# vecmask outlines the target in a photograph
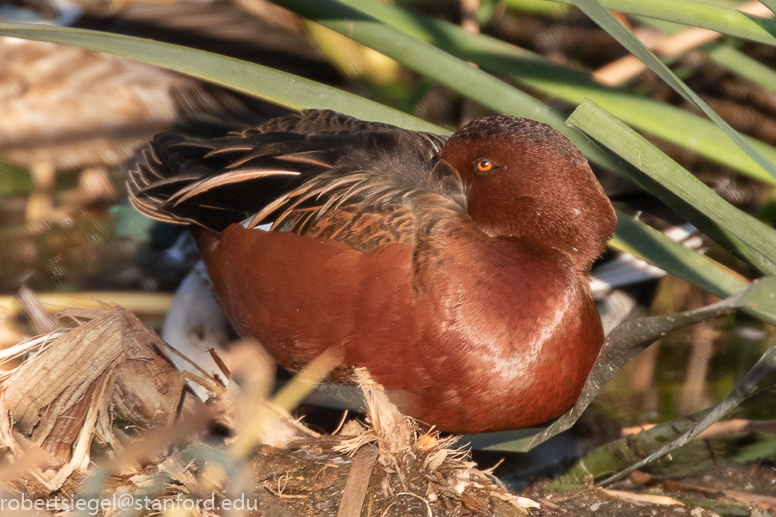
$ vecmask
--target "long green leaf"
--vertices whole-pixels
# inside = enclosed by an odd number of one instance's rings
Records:
[[[687,0],[600,0],[600,4],[606,9],[632,15],[642,16],[676,23],[713,30],[721,33],[771,45],[776,45],[776,20],[750,16],[733,9],[716,5],[710,3]],[[560,3],[576,5],[576,0],[551,0]]]
[[[560,16],[568,13],[573,7],[547,0],[503,0],[503,5],[508,9],[513,9],[522,12],[527,12],[536,14],[540,14],[548,16]],[[408,2],[403,2],[405,6]]]
[[[422,120],[367,99],[297,76],[243,61],[189,48],[139,38],[87,30],[22,24],[0,23],[0,35],[44,41],[65,45],[69,45],[134,59],[210,81],[253,95],[292,109],[312,108],[331,109],[363,119],[386,122],[411,129],[446,134],[445,130]]]
[[[564,118],[539,101],[499,79],[435,47],[390,26],[343,3],[332,0],[272,0],[277,4],[395,59],[409,68],[446,86],[500,113],[529,118],[549,124],[562,133],[586,154],[590,160],[610,168],[615,167],[611,161],[584,137],[564,126]]]
[[[726,136],[724,132],[712,122],[674,106],[639,97],[619,88],[608,88],[593,81],[589,74],[551,63],[544,57],[482,34],[472,34],[451,23],[424,16],[373,0],[339,0],[344,3],[395,28],[436,46],[464,60],[473,62],[485,69],[498,73],[527,87],[577,105],[588,96],[634,127],[685,148],[758,180],[776,185],[776,180],[768,174]],[[776,149],[754,139],[746,139],[771,161],[776,162]],[[669,124],[667,120],[676,121]]]
[[[768,274],[776,275],[776,231],[761,222],[730,205],[691,174],[622,122],[588,99],[581,104],[568,119],[568,123],[584,132],[604,148],[608,149],[624,162],[620,164],[635,180],[706,234],[728,250],[742,254],[755,267]]]
[[[643,62],[651,70],[683,97],[699,109],[724,131],[727,136],[732,140],[753,160],[769,174],[776,179],[776,165],[760,154],[749,142],[718,115],[694,92],[683,82],[661,61],[635,37],[610,13],[596,0],[573,0],[574,4],[629,51]]]
[[[607,244],[612,248],[629,253],[663,269],[673,275],[683,279],[720,297],[730,296],[746,288],[749,283],[728,271],[712,259],[670,239],[660,232],[624,213],[617,211],[618,223],[614,238]]]
[[[710,413],[710,408],[690,415],[684,416],[660,424],[634,435],[625,437],[595,449],[580,459],[567,471],[554,481],[560,485],[565,484],[587,484],[590,480],[619,471],[643,459],[646,451],[654,451],[691,429]]]
[[[537,86],[541,82],[541,89],[551,95],[557,96],[578,105],[587,96],[609,111],[617,114],[619,118],[633,127],[695,152],[703,156],[760,181],[771,184],[776,184],[776,178],[770,175],[744,151],[726,136],[723,130],[710,121],[671,105],[622,93],[616,90],[604,92],[603,88],[592,87],[588,88],[580,87],[575,91],[553,81],[537,80],[527,80]],[[770,162],[776,163],[776,149],[752,138],[742,137],[747,143],[753,147]]]
[[[729,45],[718,44],[707,51],[707,55],[710,59],[749,80],[776,93],[776,71],[743,53]]]
[[[657,450],[606,479],[600,484],[608,484],[620,479],[631,472],[667,454],[674,449],[682,446],[718,421],[747,398],[756,393],[776,384],[776,343],[774,343],[762,356],[752,368],[736,386],[732,392],[725,397],[722,402],[715,407],[695,425],[677,437],[673,438],[669,443],[663,443]]]

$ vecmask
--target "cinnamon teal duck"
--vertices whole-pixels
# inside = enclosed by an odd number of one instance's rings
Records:
[[[420,421],[451,433],[470,433],[530,427],[558,416],[574,404],[605,338],[587,279],[593,262],[600,256],[616,225],[615,211],[580,151],[550,126],[523,118],[496,116],[474,120],[448,138],[357,119],[330,111],[309,109],[224,138],[196,141],[174,133],[161,133],[146,147],[128,182],[131,203],[150,218],[190,226],[224,311],[239,334],[257,338],[281,366],[297,371],[328,347],[340,346],[344,361],[333,377],[346,382],[353,367],[365,367],[373,378],[392,391],[400,408]],[[269,232],[258,227],[272,222]]]

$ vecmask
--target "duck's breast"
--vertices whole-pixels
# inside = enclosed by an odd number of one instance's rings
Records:
[[[588,290],[586,281],[560,258],[545,250],[495,239],[463,238],[459,234],[427,255],[427,267],[435,273],[427,275],[422,311],[435,314],[422,319],[432,325],[425,327],[424,345],[435,350],[438,370],[430,373],[436,388],[419,398],[425,407],[414,411],[425,414],[442,428],[455,432],[529,427],[560,415],[573,405],[603,343],[603,333],[598,312]]]

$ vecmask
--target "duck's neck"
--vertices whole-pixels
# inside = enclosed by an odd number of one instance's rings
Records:
[[[582,242],[577,234],[572,231],[563,232],[557,231],[550,235],[542,235],[548,233],[537,228],[498,228],[476,225],[478,229],[490,238],[510,243],[517,248],[527,250],[549,262],[556,262],[572,269],[579,274],[587,276],[590,272],[593,262],[601,255],[605,243],[596,243]]]

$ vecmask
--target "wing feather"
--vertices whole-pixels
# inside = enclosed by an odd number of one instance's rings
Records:
[[[226,137],[204,141],[191,141],[180,135],[168,133],[158,135],[142,153],[127,182],[131,201],[142,213],[167,222],[198,225],[217,231],[250,218],[249,227],[271,222],[273,230],[288,230],[299,234],[337,239],[359,250],[367,250],[384,242],[397,241],[415,243],[421,217],[466,217],[466,197],[460,176],[450,166],[435,158],[446,138],[437,135],[409,131],[385,124],[364,121],[333,112],[311,110],[273,120],[259,127]]]

